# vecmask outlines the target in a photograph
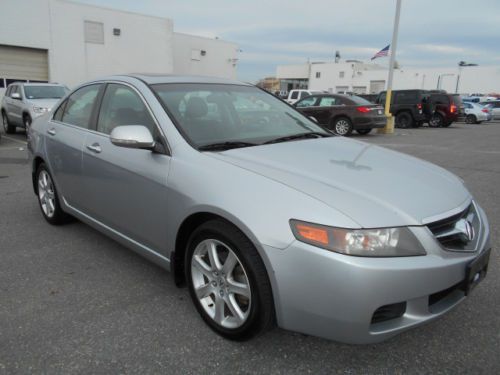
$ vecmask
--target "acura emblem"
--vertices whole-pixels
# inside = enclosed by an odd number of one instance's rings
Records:
[[[475,236],[475,233],[474,228],[472,224],[469,220],[463,219],[459,219],[455,224],[455,229],[458,233],[461,239],[464,243],[467,243],[473,240]]]

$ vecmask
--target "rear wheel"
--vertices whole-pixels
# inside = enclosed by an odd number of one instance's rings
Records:
[[[409,128],[413,126],[413,121],[414,123],[412,116],[407,112],[400,112],[396,117],[396,127],[401,128]]]
[[[342,117],[335,119],[333,122],[333,131],[337,134],[343,136],[348,136],[352,134],[353,128],[351,121],[346,117]]]
[[[16,127],[12,125],[11,125],[5,112],[2,112],[2,121],[5,133],[10,134],[15,133]]]
[[[473,124],[477,123],[477,119],[475,115],[471,114],[470,114],[466,116],[465,121],[468,124]]]
[[[217,333],[224,337],[234,340],[245,340],[264,332],[274,324],[274,305],[270,283],[263,262],[254,246],[242,232],[227,222],[220,220],[213,220],[203,224],[194,231],[189,241],[186,253],[186,273],[191,297],[198,311],[205,322]]]
[[[372,131],[371,127],[370,129],[357,129],[356,132],[361,135],[365,135],[370,133]]]
[[[434,113],[431,117],[429,121],[429,126],[432,127],[442,127],[444,123],[444,118],[441,114],[437,113]]]
[[[65,223],[71,221],[71,216],[62,211],[59,201],[56,188],[51,175],[44,163],[41,163],[36,171],[37,193],[39,204],[44,218],[51,224],[56,225],[60,225]]]

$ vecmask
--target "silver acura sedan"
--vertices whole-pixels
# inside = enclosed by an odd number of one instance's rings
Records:
[[[62,224],[74,216],[172,272],[177,285],[187,284],[195,306],[202,318],[216,332],[229,339],[245,340],[274,326],[349,343],[374,343],[441,316],[462,301],[486,274],[490,250],[488,219],[458,177],[441,168],[406,155],[350,139],[335,136],[281,100],[251,85],[228,80],[194,77],[137,75],[111,77],[83,84],[61,100],[55,110],[34,122],[30,130],[29,148],[32,159],[33,186],[45,219],[52,224]]]

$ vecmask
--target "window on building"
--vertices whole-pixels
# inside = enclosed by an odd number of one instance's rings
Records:
[[[344,78],[345,74],[345,72],[344,71],[340,71],[339,74],[339,78]]]
[[[5,87],[5,83],[4,78],[0,78],[0,88],[4,88]]]
[[[316,72],[316,78],[320,78],[321,76],[321,72]]]
[[[90,21],[84,21],[84,39],[86,43],[104,44],[104,28],[103,23]]]
[[[191,60],[198,61],[202,60],[201,59],[201,50],[197,49],[192,49],[191,52]]]

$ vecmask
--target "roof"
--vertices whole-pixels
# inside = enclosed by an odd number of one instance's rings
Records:
[[[240,81],[223,78],[212,77],[204,76],[176,75],[170,74],[159,74],[137,73],[133,73],[126,76],[137,78],[149,84],[174,83],[201,83],[222,84],[245,85],[249,85],[248,83],[240,82]]]

